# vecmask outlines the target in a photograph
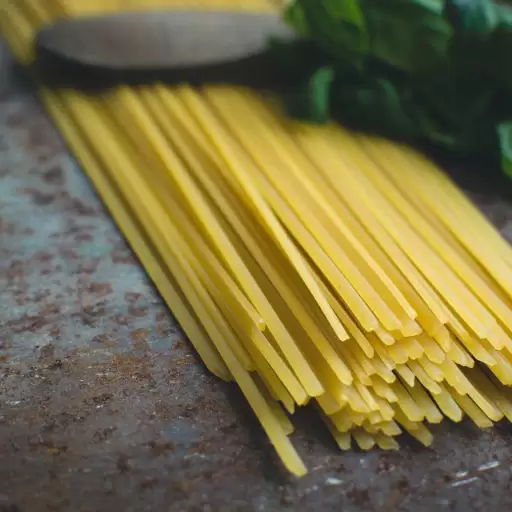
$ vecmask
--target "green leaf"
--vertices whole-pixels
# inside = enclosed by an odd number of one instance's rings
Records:
[[[462,33],[487,34],[493,30],[498,26],[500,20],[499,11],[493,0],[447,0],[446,11],[449,19],[457,32]]]
[[[335,75],[332,67],[324,67],[318,69],[314,72],[309,80],[304,86],[296,88],[294,92],[285,96],[284,101],[285,107],[289,114],[297,118],[309,121],[315,123],[327,123],[331,118],[331,89]]]
[[[283,98],[291,114],[314,122],[325,122],[333,117],[353,128],[376,133],[406,142],[427,142],[455,154],[496,156],[500,147],[504,171],[512,176],[512,68],[509,64],[512,41],[512,7],[494,4],[494,0],[294,0],[285,17],[305,38],[280,50],[282,69],[291,79],[292,89]]]
[[[399,70],[415,73],[438,66],[446,61],[452,34],[450,23],[444,17],[444,0],[295,0],[285,12],[285,19],[301,34],[315,41],[336,59],[347,61],[364,61],[364,57],[374,57]]]
[[[285,10],[285,20],[293,26],[301,34],[314,40],[327,51],[337,58],[349,59],[351,54],[354,59],[355,54],[366,54],[369,49],[369,40],[366,25],[365,18],[361,9],[359,0],[296,0]]]
[[[418,82],[415,88],[418,92],[418,100],[424,107],[429,109],[441,120],[446,124],[458,129],[479,123],[482,119],[487,118],[493,108],[496,95],[496,88],[492,83],[486,80],[469,80],[467,75],[452,67],[443,73]]]
[[[339,73],[332,95],[333,115],[340,121],[354,129],[375,133],[395,139],[405,141],[416,140],[419,135],[417,127],[411,118],[408,105],[409,99],[404,89],[395,85],[391,80],[368,75],[350,79]]]
[[[294,0],[286,7],[284,11],[283,16],[284,21],[296,30],[298,34],[305,36],[309,35],[309,26],[302,6],[298,0]]]
[[[325,67],[317,70],[310,79],[309,85],[309,89],[311,101],[311,121],[319,123],[324,123],[330,120],[330,104],[331,88],[334,78],[334,71],[332,67]]]
[[[496,29],[500,26],[503,11],[499,9],[493,0],[447,0],[446,14],[455,31],[452,49],[452,62],[460,70],[464,70],[470,76],[480,76],[487,79],[488,84],[496,89],[496,79],[491,76],[496,75],[497,65],[500,60],[494,48],[495,44]]]
[[[409,73],[423,74],[444,65],[447,61],[452,35],[452,28],[445,18],[443,8],[444,0],[361,0],[361,5],[367,21],[368,32],[371,40],[371,52],[374,57],[398,70]]]
[[[493,74],[491,78],[496,84],[506,88],[509,98],[512,98],[512,66],[510,66],[510,58],[512,46],[512,9],[509,9],[509,17],[503,15],[500,19],[500,24],[492,34],[490,44],[489,58],[490,62],[493,66]]]
[[[500,124],[497,129],[500,146],[501,156],[502,169],[508,176],[512,178],[512,122]]]

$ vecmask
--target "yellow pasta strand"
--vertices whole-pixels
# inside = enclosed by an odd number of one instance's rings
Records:
[[[299,476],[307,471],[288,438],[293,431],[292,413],[312,400],[341,450],[350,450],[353,440],[360,449],[397,449],[402,428],[427,447],[434,441],[427,425],[440,423],[445,416],[458,423],[466,415],[482,429],[512,415],[512,250],[456,186],[434,164],[411,149],[376,138],[353,134],[338,126],[308,126],[283,117],[272,96],[229,86],[197,88],[159,84],[141,88],[121,87],[97,96],[71,91],[40,91],[43,103],[163,297],[208,368],[221,379],[237,382],[288,471]],[[2,7],[0,29],[18,60],[25,65],[33,60],[33,34],[40,24],[63,17],[118,10],[178,6],[178,0],[104,0],[20,0]],[[262,0],[194,0],[192,8],[272,9],[276,3]]]

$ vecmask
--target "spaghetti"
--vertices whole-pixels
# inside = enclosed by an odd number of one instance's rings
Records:
[[[512,298],[511,249],[441,171],[416,152],[383,140],[351,134],[339,126],[311,127],[283,118],[272,99],[244,89],[217,86],[198,89],[157,85],[138,89],[122,88],[95,97],[73,91],[41,91],[42,101],[207,367],[218,377],[238,384],[287,469],[298,476],[307,470],[288,438],[293,429],[289,416],[299,406],[313,402],[341,449],[349,449],[353,441],[363,449],[397,449],[396,437],[404,430],[427,446],[433,441],[427,425],[439,423],[445,416],[456,422],[466,416],[483,428],[505,417],[512,420]],[[100,9],[94,2],[53,1],[22,0],[4,6],[0,26],[18,60],[26,63],[31,61],[33,31],[42,23],[57,17]],[[100,6],[104,10],[147,6],[146,2],[112,0]],[[153,7],[172,5],[170,0],[153,0]],[[242,5],[263,8],[263,2],[253,1]]]

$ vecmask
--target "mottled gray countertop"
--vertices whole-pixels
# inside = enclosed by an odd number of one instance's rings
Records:
[[[438,426],[433,449],[423,449],[410,439],[403,439],[401,452],[340,453],[313,412],[305,411],[297,415],[294,442],[311,470],[300,482],[288,477],[236,388],[220,382],[208,374],[150,283],[34,96],[31,87],[15,74],[0,97],[0,512],[75,511],[288,511],[415,510],[484,511],[512,510],[511,476],[512,430],[506,423],[484,433],[467,424]],[[492,218],[506,230],[512,211],[505,203],[480,198]]]

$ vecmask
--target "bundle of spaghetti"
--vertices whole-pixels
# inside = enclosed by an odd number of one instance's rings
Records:
[[[440,169],[413,150],[379,139],[350,133],[339,126],[306,126],[283,117],[274,97],[232,87],[170,87],[159,85],[135,89],[123,87],[96,96],[72,91],[40,90],[43,102],[162,295],[211,372],[238,384],[287,469],[299,476],[307,470],[288,438],[294,429],[290,419],[296,407],[313,402],[342,450],[350,448],[353,441],[363,449],[397,449],[396,437],[405,431],[427,446],[433,441],[428,425],[439,423],[445,416],[458,423],[465,415],[483,429],[505,417],[512,421],[512,252],[509,246]],[[9,3],[0,19],[1,29],[20,61],[30,62],[33,31],[42,23],[58,16],[77,14],[80,4],[70,7],[61,0],[20,0],[16,7]],[[108,9],[138,6],[133,2],[109,2]]]

